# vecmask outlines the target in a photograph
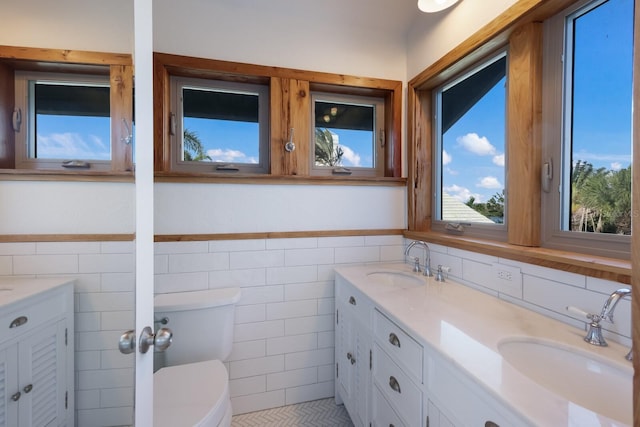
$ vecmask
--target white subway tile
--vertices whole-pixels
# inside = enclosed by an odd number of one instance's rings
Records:
[[[234,338],[235,342],[249,341],[275,337],[284,336],[284,320],[273,320],[263,322],[239,324],[234,326]]]
[[[464,259],[462,261],[462,279],[497,291],[497,284],[492,274],[493,270],[491,265],[486,264],[470,260]]]
[[[404,247],[404,239],[402,235],[381,235],[379,236],[365,236],[364,246],[397,246]]]
[[[317,348],[317,334],[311,333],[312,334],[296,335],[292,335],[288,336],[271,338],[267,339],[267,355],[286,354],[296,352],[312,350]]]
[[[294,387],[318,383],[318,377],[317,368],[307,368],[298,370],[280,372],[267,375],[267,389],[269,391]]]
[[[100,317],[100,313],[94,312],[80,313],[75,313],[74,320],[75,328],[75,332],[79,332],[98,331],[101,329]]]
[[[494,256],[464,250],[453,248],[448,248],[448,254],[453,256],[467,260],[475,261],[480,263],[489,264],[499,262],[499,258]]]
[[[245,396],[239,396],[231,399],[232,402],[233,414],[237,415],[262,410],[271,408],[280,407],[285,405],[285,395],[284,390],[276,390],[274,391]]]
[[[380,246],[380,261],[385,262],[402,262],[404,259],[404,247],[400,245],[395,246]]]
[[[288,301],[306,299],[329,298],[334,296],[334,281],[325,281],[323,282],[299,283],[285,285],[285,300]]]
[[[192,273],[158,274],[154,278],[154,289],[156,294],[179,292],[196,291],[208,289],[208,272],[194,272]]]
[[[101,290],[105,292],[135,292],[135,273],[131,272],[126,273],[105,273],[101,275]]]
[[[13,274],[13,257],[11,256],[0,256],[0,276],[11,275]]]
[[[215,270],[225,270],[229,268],[229,254],[225,253],[196,253],[192,254],[175,254],[169,255],[169,273],[204,272]]]
[[[318,248],[318,238],[283,238],[281,239],[268,239],[266,242],[266,249],[270,250],[277,249],[291,249],[298,248],[296,249],[309,248]]]
[[[333,348],[335,343],[335,334],[333,330],[328,331],[318,332],[318,348],[325,348],[329,347]],[[333,316],[331,316],[331,317],[333,321]],[[333,327],[333,322],[332,325]]]
[[[122,353],[113,346],[111,349],[103,350],[100,357],[101,363],[101,369],[112,369],[133,368],[135,364],[135,354],[130,354],[126,355]]]
[[[436,252],[431,254],[431,266],[434,272],[436,271],[438,265],[449,267],[449,276],[453,278],[458,277],[462,277],[463,273],[462,259],[458,257],[440,253]],[[422,263],[422,257],[421,260]]]
[[[284,319],[296,317],[303,317],[315,315],[317,314],[317,301],[314,299],[310,300],[291,301],[276,303],[271,303],[267,305],[267,319],[271,320],[280,319]]]
[[[127,406],[129,407],[111,408],[104,408],[80,410],[77,411],[77,418],[78,426],[87,427],[121,426],[129,426],[133,425],[133,406]]]
[[[133,254],[81,254],[79,257],[79,273],[105,273],[128,272],[135,272],[135,258]]]
[[[329,314],[334,314],[335,310],[335,299],[333,298],[327,298],[323,299],[318,299],[317,302],[317,313],[318,315]]]
[[[103,350],[115,348],[121,335],[124,331],[103,331],[79,332],[75,333],[75,346],[78,351],[97,350]]]
[[[319,332],[328,331],[333,331],[334,327],[334,317],[331,313],[330,315],[325,315],[293,318],[285,320],[285,335],[295,335]]]
[[[100,313],[101,317],[102,330],[110,330],[121,331],[123,332],[129,329],[135,329],[135,315],[134,311],[111,311]]]
[[[209,252],[209,243],[206,241],[187,241],[185,242],[158,242],[154,243],[154,252],[156,255],[165,254],[183,254],[204,253]]]
[[[154,274],[158,275],[159,274],[164,274],[169,272],[169,255],[155,255],[154,258]]]
[[[230,269],[264,268],[271,267],[277,267],[284,266],[284,250],[273,250],[269,251],[257,251],[235,252],[230,253]]]
[[[318,366],[318,382],[323,382],[330,381],[334,380],[335,376],[335,371],[336,369],[334,364],[330,364],[332,365],[328,365]]]
[[[258,268],[256,269],[244,269],[234,270],[212,271],[209,272],[209,288],[211,289],[216,288],[238,286],[242,287],[261,286],[266,284],[266,268]]]
[[[329,281],[333,282],[335,279],[335,268],[338,267],[334,264],[335,265],[319,265],[318,268],[318,280],[321,281]]]
[[[320,264],[334,264],[334,248],[315,248],[313,249],[289,249],[285,251],[285,266],[314,266]]]
[[[135,254],[135,241],[105,241],[101,243],[101,253],[106,254]]]
[[[78,255],[22,255],[13,257],[13,274],[19,275],[30,274],[73,274],[79,272],[79,266]]]
[[[215,241],[210,241],[208,247],[208,252],[231,252],[254,251],[264,251],[266,247],[265,240],[263,239],[248,239],[244,240],[237,240]]]
[[[238,324],[256,322],[260,322],[266,320],[266,304],[256,304],[254,305],[247,305],[237,306],[235,310],[235,323]]]
[[[130,368],[126,369],[109,369],[81,371],[78,372],[78,390],[113,388],[124,387],[122,388],[132,387],[134,382],[134,370]]]
[[[100,408],[100,390],[80,390],[75,393],[76,401],[76,409],[80,410],[85,409]]]
[[[521,269],[523,274],[533,276],[582,288],[586,288],[586,280],[585,276],[577,274],[530,264],[522,263],[517,264]],[[505,260],[501,259],[501,262],[512,265],[517,265],[512,262],[508,262]]]
[[[238,305],[246,305],[264,303],[282,302],[284,298],[284,287],[281,285],[275,285],[273,286],[247,287],[242,289],[242,295]]]
[[[237,342],[233,343],[232,351],[230,355],[227,360],[229,361],[233,361],[258,358],[266,356],[266,339],[260,339],[260,340]]]
[[[364,236],[346,236],[344,237],[326,237],[318,238],[318,247],[331,247],[335,248],[344,247],[356,247],[365,245],[365,240]]]
[[[111,293],[84,293],[78,294],[78,302],[79,306],[77,311],[81,312],[104,311],[129,311],[134,310],[134,292],[113,292]]]
[[[100,242],[36,242],[36,253],[40,255],[49,254],[69,254],[71,255],[84,253],[85,254],[93,253],[94,254],[100,252]]]
[[[616,290],[622,288],[627,288],[630,286],[628,285],[617,282],[602,279],[591,277],[586,277],[586,285],[587,289],[597,292],[605,294],[607,296]]]
[[[105,389],[101,390],[101,396],[100,401],[103,408],[119,407],[130,406],[134,400],[134,388],[133,387],[129,388]]]
[[[233,398],[239,396],[244,396],[258,393],[262,393],[267,390],[266,385],[266,375],[261,375],[259,376],[250,377],[244,378],[235,379],[229,381],[230,392],[230,396]]]
[[[311,266],[299,266],[281,267],[267,268],[267,284],[283,284],[301,282],[310,282],[318,280],[317,265]]]
[[[335,264],[355,263],[376,262],[380,262],[380,251],[379,247],[337,247],[335,250]]]
[[[23,243],[0,243],[0,255],[31,255],[36,253],[36,242],[25,242]]]
[[[276,355],[260,358],[235,361],[231,361],[229,364],[230,368],[229,373],[231,379],[243,378],[283,371],[284,369],[284,355]]]
[[[291,370],[300,369],[304,368],[330,364],[334,364],[334,348],[325,348],[316,350],[285,354],[285,370]]]
[[[102,276],[98,273],[94,273],[92,274],[74,274],[73,276],[75,279],[74,292],[79,293],[96,292],[100,292],[102,285]]]
[[[92,351],[75,351],[74,356],[74,360],[76,372],[84,370],[95,370],[100,369],[100,350],[94,350]]]
[[[286,404],[288,405],[331,397],[334,395],[334,381],[329,381],[325,382],[286,389]]]

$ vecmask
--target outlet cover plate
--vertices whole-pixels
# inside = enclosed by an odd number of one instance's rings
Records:
[[[522,298],[522,277],[521,268],[498,263],[492,263],[492,283],[491,287],[499,292],[504,293],[517,298]]]

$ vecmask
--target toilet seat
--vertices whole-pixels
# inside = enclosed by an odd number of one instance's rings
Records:
[[[162,368],[154,374],[154,427],[213,427],[230,424],[231,407],[229,391],[228,374],[223,364],[218,360],[206,361]]]

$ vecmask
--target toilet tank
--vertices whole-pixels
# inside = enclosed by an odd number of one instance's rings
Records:
[[[233,335],[235,308],[235,304],[239,301],[241,294],[240,288],[222,288],[199,291],[159,294],[154,297],[154,319],[156,323],[156,328],[167,327],[173,331],[173,338],[171,346],[165,350],[162,356],[164,366],[171,366],[208,360],[225,360],[231,352],[233,341]]]

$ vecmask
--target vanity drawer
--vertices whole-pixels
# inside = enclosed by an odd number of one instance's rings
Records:
[[[336,303],[341,305],[359,321],[365,324],[369,324],[370,320],[369,314],[372,306],[371,301],[361,292],[348,282],[338,275],[336,275]]]
[[[376,427],[404,427],[406,426],[399,416],[396,413],[377,387],[374,387],[373,406],[374,410],[373,419],[373,425]]]
[[[375,309],[374,316],[374,336],[379,345],[401,365],[413,378],[418,383],[422,383],[423,361],[423,350],[422,346],[407,334],[398,326],[380,312]]]
[[[401,414],[407,425],[412,426],[421,426],[422,391],[413,383],[408,375],[382,350],[378,344],[374,344],[373,369],[373,375],[374,381],[382,393],[388,400],[392,407],[396,409],[397,413]]]

